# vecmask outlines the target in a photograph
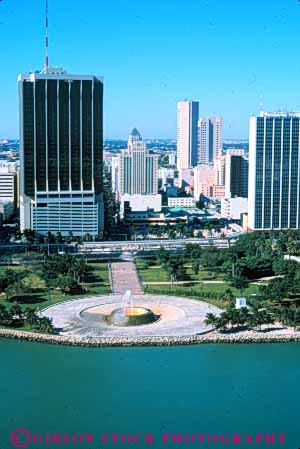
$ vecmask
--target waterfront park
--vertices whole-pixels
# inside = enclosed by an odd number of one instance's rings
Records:
[[[299,284],[298,280],[300,263],[285,260],[284,256],[297,247],[298,234],[291,233],[278,236],[248,234],[229,250],[205,249],[196,244],[188,246],[179,254],[161,250],[133,255],[132,260],[95,260],[91,258],[65,254],[36,255],[29,251],[23,264],[11,261],[1,268],[0,337],[0,348],[2,367],[0,377],[0,409],[6,418],[0,426],[2,447],[10,447],[9,432],[21,426],[39,434],[39,440],[50,432],[73,435],[83,432],[94,435],[96,439],[100,433],[115,434],[151,433],[158,448],[163,434],[241,435],[243,442],[248,434],[254,439],[258,432],[261,438],[260,447],[271,447],[266,442],[267,436],[279,431],[285,434],[285,447],[298,447],[299,350],[298,336]],[[234,309],[237,297],[246,298],[248,309]],[[274,449],[281,447],[276,433]],[[90,449],[91,443],[83,442],[80,447]],[[241,447],[230,442],[228,448]],[[139,446],[144,449],[149,446],[143,443]],[[46,447],[57,447],[50,443]]]
[[[96,260],[91,257],[57,252],[50,254],[38,254],[28,251],[25,258],[8,258],[6,254],[1,256],[2,264],[0,271],[0,324],[2,331],[23,332],[61,336],[77,340],[88,339],[90,343],[105,338],[123,343],[119,338],[130,338],[134,344],[143,339],[169,338],[169,342],[175,339],[178,344],[181,338],[197,336],[197,342],[210,337],[215,341],[229,335],[240,338],[266,339],[275,338],[298,339],[300,323],[300,265],[296,258],[289,255],[298,253],[299,237],[297,230],[276,234],[264,234],[254,233],[241,236],[239,240],[227,249],[220,249],[213,247],[203,248],[198,244],[187,244],[179,254],[168,251],[162,247],[158,250],[138,253],[126,260],[110,258],[106,260]],[[236,307],[236,298],[243,298],[246,307]]]

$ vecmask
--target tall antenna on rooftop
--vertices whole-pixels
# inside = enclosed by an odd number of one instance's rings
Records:
[[[46,0],[46,34],[46,43],[45,41],[46,46],[46,50],[45,65],[45,69],[47,73],[49,66],[49,57],[48,52],[49,48],[48,31],[48,0]]]

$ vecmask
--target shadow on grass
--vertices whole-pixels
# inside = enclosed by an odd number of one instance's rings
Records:
[[[84,281],[86,283],[94,283],[98,282],[100,283],[104,280],[101,277],[101,276],[93,274],[88,274],[90,275],[85,276]]]
[[[8,299],[8,302],[12,303],[23,304],[33,304],[42,303],[46,301],[46,298],[42,296],[38,295],[34,295],[30,294],[27,295],[23,294],[24,295],[20,295],[14,296]]]

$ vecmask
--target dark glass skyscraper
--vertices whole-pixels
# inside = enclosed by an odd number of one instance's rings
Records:
[[[249,174],[249,220],[248,225],[250,229],[266,230],[273,229],[293,229],[300,228],[300,136],[299,131],[300,113],[276,113],[270,114],[262,112],[260,117],[251,117],[250,121]]]
[[[248,198],[248,160],[245,155],[243,150],[235,149],[228,149],[225,159],[225,198],[240,197]]]
[[[20,200],[21,216],[21,229],[31,229],[41,234],[61,232],[62,235],[68,235],[71,231],[75,235],[91,234],[95,238],[103,228],[103,194],[102,169],[103,147],[103,80],[93,76],[70,75],[59,69],[47,69],[47,72],[37,73],[29,75],[19,75],[21,166],[21,196]]]

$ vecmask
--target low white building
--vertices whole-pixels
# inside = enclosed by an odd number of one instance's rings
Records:
[[[195,199],[192,197],[172,197],[168,198],[168,207],[195,207]]]
[[[177,170],[173,168],[161,167],[158,170],[158,179],[160,179],[161,180],[163,185],[166,184],[167,184],[168,180],[172,180],[175,179],[175,175],[177,172]]]
[[[235,198],[223,198],[221,201],[221,216],[224,218],[228,219],[239,220],[241,219],[241,215],[248,212],[248,199],[246,198],[241,197],[237,197]]]
[[[127,194],[123,194],[125,195],[120,196],[120,213],[121,217],[124,217],[124,206],[125,202],[128,202],[130,206],[132,212],[141,212],[146,211],[150,209],[156,212],[160,212],[162,207],[162,198],[160,194],[152,195],[143,195],[137,194],[133,195]]]
[[[13,202],[16,207],[17,205],[18,191],[17,172],[12,172],[9,166],[5,167],[0,167],[0,201],[5,202]]]

